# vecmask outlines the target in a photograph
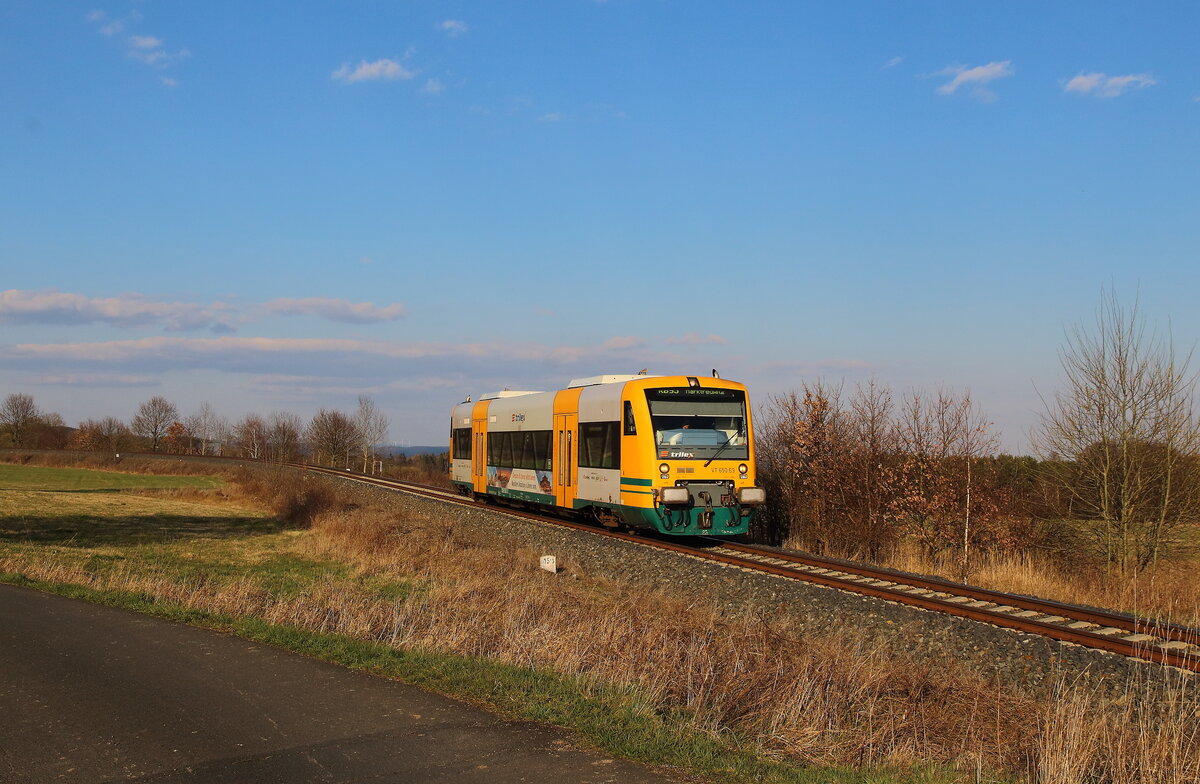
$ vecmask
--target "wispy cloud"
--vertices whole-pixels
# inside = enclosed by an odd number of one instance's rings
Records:
[[[621,350],[633,348],[639,348],[645,345],[645,341],[640,338],[633,336],[616,336],[605,341],[600,348],[615,350]]]
[[[444,92],[446,88],[445,84],[440,80],[436,78],[428,78],[422,88],[422,91],[428,94],[438,95]]]
[[[783,361],[767,363],[760,367],[761,371],[768,374],[809,375],[819,375],[829,373],[851,373],[876,370],[877,366],[862,360],[854,359],[830,358],[821,360],[807,361]]]
[[[891,58],[882,65],[881,70],[893,68],[903,62],[903,57],[897,56]]]
[[[468,32],[469,28],[467,24],[460,20],[448,19],[441,22],[437,27],[445,32],[451,37],[458,37]]]
[[[398,320],[405,315],[404,307],[399,304],[380,306],[367,302],[354,303],[344,299],[322,298],[308,298],[296,299],[282,298],[265,303],[264,308],[271,313],[281,315],[314,315],[340,322],[364,324]]]
[[[553,112],[549,113],[545,113],[538,118],[540,122],[559,122],[565,119],[565,115],[557,112]]]
[[[139,387],[156,386],[160,384],[160,380],[154,376],[117,373],[66,373],[35,376],[29,379],[31,383],[39,385],[52,386],[85,387]]]
[[[714,334],[704,334],[693,332],[689,332],[681,336],[674,336],[666,338],[665,343],[669,345],[715,345],[728,343],[725,339],[718,335]]]
[[[144,64],[158,68],[166,68],[190,57],[190,51],[185,48],[172,51],[167,49],[162,38],[151,35],[130,34],[122,38],[127,56]],[[128,24],[141,21],[141,13],[134,12],[121,19],[111,18],[104,10],[94,10],[85,15],[86,21],[93,25],[100,34],[109,37],[114,37],[124,32]],[[179,83],[177,79],[162,77],[159,81],[169,87],[177,87]]]
[[[1084,74],[1082,73],[1065,82],[1064,91],[1094,96],[1100,98],[1109,98],[1116,97],[1131,89],[1142,89],[1155,85],[1157,81],[1148,73],[1113,76],[1098,72]]]
[[[12,289],[0,292],[0,323],[80,324],[103,323],[118,327],[159,326],[169,331],[184,331],[206,328],[219,332],[232,332],[240,321],[229,304],[217,302],[204,305],[194,303],[157,301],[138,294],[125,294],[114,297],[94,298],[81,295],[50,290],[33,291]]]
[[[82,368],[119,363],[123,370],[211,369],[233,372],[287,372],[283,367],[319,368],[324,376],[332,376],[350,366],[377,367],[379,359],[443,361],[461,370],[462,362],[501,366],[512,362],[566,364],[585,362],[589,366],[616,361],[629,362],[627,352],[640,347],[644,341],[634,337],[616,337],[596,346],[555,346],[532,343],[463,343],[408,342],[333,338],[289,338],[239,337],[192,338],[161,336],[117,341],[0,345],[0,358],[11,363],[55,363],[74,363]],[[676,357],[639,351],[638,361],[676,361]]]
[[[947,95],[955,94],[961,87],[967,87],[971,95],[980,100],[990,102],[996,99],[995,93],[982,86],[998,79],[1008,77],[1014,73],[1010,60],[992,62],[984,65],[969,67],[961,65],[951,66],[934,73],[933,76],[953,76],[950,81],[936,88],[937,93]]]
[[[411,79],[417,74],[401,65],[398,61],[390,59],[381,59],[371,62],[361,60],[356,67],[346,63],[331,73],[331,79],[345,83],[354,83],[364,81],[395,80],[406,80]]]

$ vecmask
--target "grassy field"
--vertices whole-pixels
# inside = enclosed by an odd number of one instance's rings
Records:
[[[84,493],[88,492],[109,493],[122,490],[160,490],[186,488],[213,489],[222,483],[216,476],[194,476],[158,475],[75,468],[66,468],[0,464],[0,490],[47,491],[57,493]]]
[[[1200,737],[1184,721],[1147,723],[1127,710],[1109,716],[1077,690],[1049,702],[1038,702],[950,666],[930,664],[847,637],[823,636],[761,618],[724,618],[715,608],[570,571],[574,579],[548,577],[534,566],[536,554],[431,520],[386,509],[356,508],[319,480],[303,482],[294,474],[232,473],[206,486],[155,487],[160,477],[82,478],[74,471],[5,470],[7,490],[0,490],[0,579],[221,629],[473,700],[514,717],[566,726],[605,751],[714,781],[811,782],[1186,782],[1200,770]],[[101,492],[70,492],[88,481],[115,487]],[[1063,714],[1087,719],[1085,729],[1059,720]]]

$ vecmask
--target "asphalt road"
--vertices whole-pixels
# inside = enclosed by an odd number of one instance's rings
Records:
[[[400,683],[324,663],[237,638],[112,608],[0,585],[0,783],[15,784],[50,782],[243,782],[293,784],[304,782],[663,782],[668,780],[633,764],[574,748],[567,735],[552,728],[505,720],[471,706]]]

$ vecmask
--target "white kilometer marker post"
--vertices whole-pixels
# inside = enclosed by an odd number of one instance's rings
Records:
[[[541,557],[539,562],[540,568],[552,573],[557,573],[557,564],[556,557],[552,555],[546,555]]]

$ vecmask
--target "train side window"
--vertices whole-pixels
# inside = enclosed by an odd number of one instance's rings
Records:
[[[533,437],[535,461],[535,468],[539,470],[551,470],[552,464],[552,431],[536,431],[532,433]]]
[[[525,469],[535,469],[535,459],[532,432],[526,431],[515,435],[520,439],[520,450],[518,463],[518,467]]]
[[[454,450],[453,459],[470,459],[472,452],[471,428],[457,428],[453,430],[454,441],[453,446]]]
[[[624,403],[623,415],[624,423],[624,435],[637,435],[636,426],[631,401],[626,400]]]
[[[601,422],[597,423],[579,423],[579,466],[589,468],[603,468],[614,469],[619,467],[619,432],[620,424],[616,422]]]

